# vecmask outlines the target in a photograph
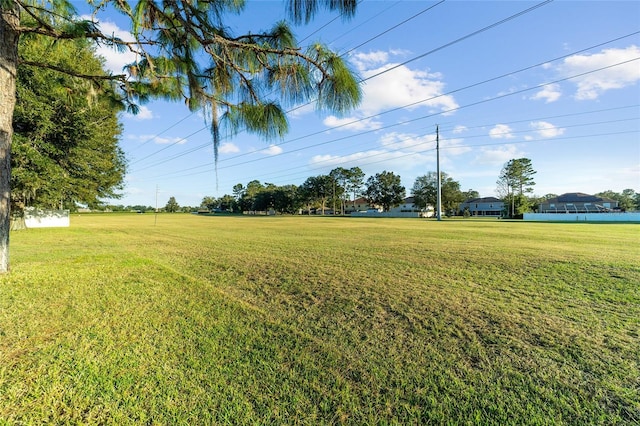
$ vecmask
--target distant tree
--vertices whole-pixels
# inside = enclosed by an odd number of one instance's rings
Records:
[[[253,180],[248,183],[244,188],[242,184],[238,184],[233,187],[234,194],[237,198],[237,202],[238,210],[243,212],[250,211],[254,211],[259,210],[255,204],[256,198],[259,193],[265,189],[265,186],[258,180]]]
[[[388,211],[392,208],[402,203],[406,193],[405,187],[401,185],[401,180],[400,176],[396,175],[392,172],[382,171],[384,172],[369,177],[367,181],[367,186],[365,192],[365,196],[370,204],[375,205],[382,206],[384,211]]]
[[[355,208],[355,200],[361,193],[364,185],[364,181],[365,173],[361,169],[361,168],[356,166],[349,169],[348,177],[346,183],[345,189],[352,195]]]
[[[320,205],[322,213],[324,216],[327,200],[333,195],[333,186],[334,180],[328,175],[317,175],[319,176],[310,177],[303,183],[299,189],[299,193],[305,204],[310,204],[317,203]]]
[[[618,205],[622,210],[629,211],[634,211],[639,209],[640,207],[637,203],[640,198],[634,189],[624,189],[621,194],[611,190],[604,191],[594,195],[611,199],[618,201]]]
[[[241,183],[237,183],[239,184],[234,185],[232,189],[233,190],[233,194],[237,202],[238,201],[239,201],[244,193],[245,189],[243,185]]]
[[[231,195],[227,194],[225,194],[217,200],[217,206],[220,210],[225,211],[229,211],[233,212],[235,210],[236,202],[235,197]]]
[[[172,196],[168,201],[165,207],[165,211],[170,213],[174,213],[179,211],[180,207],[175,198],[175,197]]]
[[[412,188],[412,195],[414,198],[414,204],[423,209],[428,205],[436,206],[437,202],[437,172],[429,172],[425,175],[417,177]],[[449,213],[458,211],[458,205],[466,199],[465,194],[460,191],[460,184],[444,172],[441,172],[441,204],[444,211]]]
[[[475,190],[470,189],[462,193],[464,200],[462,201],[480,198],[480,196],[479,192]]]
[[[128,206],[128,210],[136,212],[141,212],[152,211],[156,210],[154,208],[150,206],[138,205]]]
[[[334,211],[336,210],[335,205],[336,201],[338,201],[340,205],[340,210],[341,214],[344,214],[345,200],[346,188],[349,174],[349,170],[342,167],[338,167],[330,171],[329,175],[333,181],[333,192],[332,197],[334,201]]]
[[[265,188],[257,193],[254,198],[252,210],[257,211],[262,211],[266,212],[273,208],[274,201],[273,198],[274,192],[273,188]]]
[[[301,207],[301,203],[298,197],[297,187],[294,185],[285,185],[275,189],[273,196],[273,208],[281,214],[294,214]]]
[[[532,166],[531,160],[527,158],[509,160],[503,167],[497,183],[497,194],[503,201],[507,210],[507,216],[512,217],[522,214],[532,209],[533,203],[526,196],[527,193],[532,193],[534,184],[533,176],[536,172]]]
[[[339,167],[332,170],[329,175],[336,181],[336,196],[340,201],[342,215],[344,214],[346,202],[350,194],[352,194],[354,201],[364,184],[364,177],[365,175],[359,167],[354,167],[347,169]]]
[[[214,209],[218,204],[218,202],[215,197],[211,196],[204,196],[202,200],[199,207],[210,211]]]

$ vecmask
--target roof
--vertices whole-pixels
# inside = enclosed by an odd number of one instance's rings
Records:
[[[578,192],[573,193],[566,193],[554,198],[547,200],[546,203],[581,203],[604,202],[615,202],[615,200],[603,197],[600,197]]]
[[[495,197],[480,197],[482,198],[478,198],[470,199],[463,202],[468,204],[475,203],[493,203],[502,202],[501,200]]]

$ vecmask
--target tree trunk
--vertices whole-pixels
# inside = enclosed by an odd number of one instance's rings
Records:
[[[10,188],[11,162],[12,120],[16,99],[17,59],[19,34],[16,30],[19,26],[19,11],[16,3],[10,3],[0,8],[0,273],[6,273],[9,269],[9,244],[10,222]]]

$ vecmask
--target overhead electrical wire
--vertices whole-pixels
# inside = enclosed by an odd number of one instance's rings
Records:
[[[345,56],[357,49],[365,45],[387,33],[405,24],[423,14],[431,10],[441,4],[445,2],[445,0],[441,0],[435,4],[428,7],[416,13],[408,18],[370,38],[350,49],[340,56]]]
[[[547,0],[533,6],[494,23],[486,26],[482,28],[457,39],[415,57],[402,63],[396,65],[381,72],[368,77],[367,80],[378,76],[382,74],[410,63],[444,49],[467,39],[482,33],[503,24],[535,10],[554,1],[552,0]]]
[[[532,65],[460,88],[429,98],[418,101],[366,117],[362,118],[330,128],[304,135],[278,144],[280,146],[323,133],[329,130],[337,129],[409,107],[437,99],[439,97],[446,96],[519,73],[553,62],[624,39],[639,34],[639,30],[583,49]],[[405,64],[434,52],[441,50],[445,46],[449,46],[463,40],[468,38],[473,34],[478,34],[489,28],[495,27],[498,23],[494,23],[449,43],[404,62]],[[499,21],[500,24],[508,21],[529,11],[529,12],[551,1],[549,0]],[[261,148],[219,160],[219,162],[229,161],[236,158],[253,154],[265,149]],[[210,146],[210,141],[198,146],[196,150],[204,149]],[[368,77],[365,81],[390,71],[391,68],[372,76]],[[163,161],[142,169],[136,171],[144,170],[168,162],[163,160]],[[179,154],[169,159],[173,159],[181,157],[194,151],[190,151],[184,154]],[[135,164],[142,160],[138,160],[130,164]],[[155,155],[154,152],[145,158]],[[161,149],[163,152],[167,147]],[[204,126],[201,130],[207,129]]]
[[[335,130],[375,118],[437,99],[441,97],[447,96],[501,79],[550,63],[594,49],[634,35],[640,34],[640,30],[636,32],[585,48],[575,51],[571,53],[540,62],[529,66],[478,82],[437,95],[377,113],[345,123],[288,140],[279,144],[280,146],[307,138],[325,133],[328,131]],[[229,161],[233,159],[253,154],[264,150],[260,149],[239,154],[219,160],[221,162]]]
[[[566,117],[590,114],[629,108],[636,108],[640,105],[633,105],[621,107],[579,112],[581,113],[564,114],[548,117],[537,117],[502,123],[506,125],[523,122],[531,122],[549,119]],[[609,124],[627,121],[638,120],[640,117],[628,118],[595,122],[591,122],[584,124],[553,126],[556,128],[566,129],[576,127],[584,127],[594,125]],[[411,134],[397,141],[388,144],[385,148],[414,139],[418,139],[433,133],[431,132],[420,135]],[[165,175],[157,178],[172,177],[184,177],[207,173],[208,171],[183,174],[176,176],[176,173],[182,173],[197,168],[195,167],[177,172],[169,176]],[[490,145],[512,144],[517,142],[512,141],[495,143],[478,145],[457,145],[450,148],[471,148]],[[521,131],[512,131],[504,132],[504,134],[527,133],[536,133],[540,129],[529,129]],[[325,166],[309,169],[307,164],[293,168],[289,168],[289,170],[298,169],[315,170],[325,168]],[[491,123],[474,126],[467,129],[492,127],[498,123]],[[487,137],[486,133],[481,135],[470,135],[464,136],[465,140],[474,138]],[[395,150],[372,154],[372,156],[383,155],[389,152],[394,152]],[[534,140],[530,141],[522,141],[516,143],[524,143],[539,142],[543,140]],[[412,148],[415,144],[410,145],[404,145],[400,149]],[[339,157],[345,157],[354,154],[350,153]],[[442,141],[451,140],[443,137]],[[418,144],[426,143],[424,141],[419,141]],[[358,158],[359,161],[368,156]],[[328,161],[335,161],[334,158]],[[552,139],[557,141],[557,137]]]
[[[357,135],[349,135],[315,144],[305,146],[268,157],[269,158],[301,151],[367,134],[407,124],[467,108],[478,105],[541,88],[553,84],[580,77],[617,66],[639,60],[639,57],[589,71],[543,83],[533,86],[484,99],[465,105],[411,119],[358,133]],[[188,151],[141,169],[136,170],[138,171],[148,169],[188,154],[196,150],[202,149],[200,147],[195,147]],[[226,169],[260,161],[264,161],[264,157],[245,161],[226,166],[218,167],[218,170]],[[278,146],[308,137],[310,135],[305,136],[293,139],[280,144]],[[448,94],[457,92],[464,89],[457,89],[448,93]],[[474,87],[483,83],[477,83],[466,87]],[[249,154],[245,153],[231,158],[236,158]],[[324,133],[328,130],[311,134],[316,135],[320,133]],[[485,80],[485,82],[496,80],[495,78]],[[429,99],[430,100],[447,94],[443,94]],[[263,151],[263,149],[250,152],[253,153]],[[503,75],[513,75],[513,73]],[[383,115],[378,113],[376,116]]]
[[[632,130],[630,131],[624,131],[601,133],[585,135],[578,135],[554,138],[553,142],[560,141],[588,138],[614,136],[629,134],[640,134],[640,130]],[[359,162],[359,166],[368,166],[379,163],[398,160],[399,159],[435,151],[435,147],[417,151],[413,151],[391,158],[385,158],[380,160],[365,162]],[[506,145],[512,145],[529,144],[538,142],[545,142],[542,140],[530,141],[524,140],[519,141],[498,142],[475,145],[472,147],[480,147]],[[277,183],[281,182],[284,184],[290,183],[292,179],[290,176],[298,176],[302,179],[310,174],[307,173],[303,174],[298,174],[277,176],[274,178],[269,176],[268,181],[272,183]],[[440,150],[455,149],[465,148],[468,146],[462,145],[457,145],[448,147],[440,147]],[[250,176],[246,177],[246,181],[259,180],[260,176]],[[317,170],[326,170],[327,166],[322,166],[310,169],[310,171]],[[400,149],[386,152],[385,154],[396,152],[400,152]],[[228,184],[238,183],[236,181],[229,181]],[[440,142],[448,140],[440,138]],[[379,154],[376,154],[366,158],[371,158]],[[286,182],[282,179],[289,177]],[[430,142],[436,142],[434,140]]]
[[[441,0],[441,1],[415,14],[409,18],[394,26],[377,34],[377,35],[362,43],[357,47],[362,47],[362,46],[379,37],[383,34],[387,33],[396,28],[408,22],[418,16],[438,5],[444,2],[446,0]],[[142,159],[135,160],[130,164],[136,164],[143,160],[155,155],[160,152],[166,150],[166,147],[162,149],[148,155]],[[288,111],[289,113],[295,110],[310,104],[311,103],[306,104],[301,106],[298,106]],[[332,22],[338,17],[336,17],[320,28],[324,28]],[[206,143],[208,144],[202,146],[201,149],[210,146],[210,143]],[[201,130],[208,128],[205,125]],[[310,35],[304,38],[303,41],[310,36]],[[174,143],[170,145],[173,146],[178,143]],[[346,53],[341,55],[342,56],[346,55]],[[146,142],[154,139],[152,138]],[[548,2],[553,0],[547,0]],[[316,30],[312,35],[313,34],[318,31]],[[355,49],[351,49],[350,52]],[[365,79],[364,81],[369,79]]]
[[[585,73],[546,83],[536,86],[533,88],[524,89],[520,91],[509,93],[505,95],[495,97],[490,99],[477,102],[457,108],[430,115],[407,121],[411,122],[456,110],[473,106],[486,102],[526,91],[536,89],[546,85],[582,76],[592,72],[596,72],[605,69],[639,59],[639,57],[631,60],[605,67]],[[546,1],[535,6],[503,20],[495,23],[480,30],[474,32],[464,37],[457,39],[438,48],[420,55],[398,65],[395,67],[401,66],[421,58],[427,55],[443,49],[444,48],[487,30],[516,17],[522,14],[533,10],[550,2],[551,1]],[[369,117],[331,128],[318,132],[290,140],[280,144],[278,146],[295,141],[306,138],[338,128],[353,124],[366,119],[371,119],[390,112],[395,111],[422,103],[437,98],[437,97],[422,100],[415,103],[396,108],[392,110],[382,112],[382,113],[373,115]],[[541,63],[517,71],[506,74],[468,86],[438,96],[444,96],[486,83],[492,81],[524,71],[541,65]],[[601,43],[597,45],[560,57],[550,61],[542,62],[546,63],[557,60],[604,45],[639,33],[640,32],[635,32],[604,43]],[[189,150],[189,151],[154,164],[148,167],[136,171],[138,171],[157,166],[157,165],[165,163],[174,159],[211,145],[209,140],[206,144]],[[220,162],[232,160],[232,159],[258,152],[263,150],[264,148],[235,156],[222,159]],[[235,167],[246,163],[245,161],[224,167],[223,168]],[[380,73],[373,76],[368,77],[367,80],[378,76],[384,73]],[[303,148],[287,152],[296,152],[307,148]],[[350,136],[351,137],[356,137],[362,135],[362,133]],[[185,139],[188,137],[198,132],[195,132],[181,139]],[[393,68],[385,70],[383,72],[390,72]],[[333,141],[343,140],[346,138],[340,138]],[[164,147],[161,151],[164,151],[168,147]],[[313,145],[308,148],[311,148],[318,145]],[[200,131],[205,129],[203,127]],[[406,122],[402,124],[408,123]]]
[[[457,138],[441,137],[441,150],[456,149],[471,149],[488,146],[521,144],[528,143],[537,143],[577,138],[594,137],[640,132],[640,130],[627,131],[582,135],[530,140],[496,142],[480,144],[460,144],[449,146],[443,143]],[[399,144],[403,145],[396,149],[390,149],[361,157],[357,159],[359,165],[370,165],[370,161],[362,164],[362,160],[414,148],[421,145],[436,142],[435,136],[432,140],[420,140],[413,144],[404,144],[406,142],[414,139],[418,139],[434,134],[433,131],[418,135],[409,135],[387,144],[385,149]],[[640,117],[618,119],[570,125],[554,126],[554,128],[564,129],[616,123],[627,121],[638,121]],[[323,170],[332,163],[336,163],[342,157],[347,157],[354,154],[350,153],[343,155],[339,155],[334,158],[324,161],[326,164],[311,168],[307,165],[298,166],[287,170],[305,169],[303,176],[308,176],[309,172],[315,170]],[[522,133],[536,133],[541,129],[529,129],[516,131],[511,130],[497,133],[493,135],[502,135]],[[499,124],[508,124],[537,121],[555,117],[544,117],[540,118],[532,118]],[[588,114],[602,111],[602,110],[560,115],[559,117]],[[185,177],[203,174],[208,171],[177,175],[172,177]],[[464,136],[465,140],[476,138],[487,138],[486,134]],[[299,175],[299,172],[282,175],[277,175],[275,179]],[[494,126],[498,123],[493,123],[471,127],[477,128]],[[607,109],[611,111],[622,108],[637,107],[639,105]],[[417,154],[425,151],[410,151],[407,155]],[[265,174],[269,176],[279,172]],[[158,178],[169,177],[167,176],[158,176]],[[270,182],[275,178],[269,178]]]

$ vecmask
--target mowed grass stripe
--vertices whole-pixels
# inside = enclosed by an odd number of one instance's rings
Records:
[[[198,217],[189,215],[159,215],[156,224],[153,215],[73,216],[70,229],[34,230],[12,235],[13,273],[0,281],[0,418],[8,422],[157,423],[292,423],[325,424],[344,423],[629,424],[640,418],[638,359],[640,309],[637,225],[529,224],[519,222],[386,220],[327,218]]]

